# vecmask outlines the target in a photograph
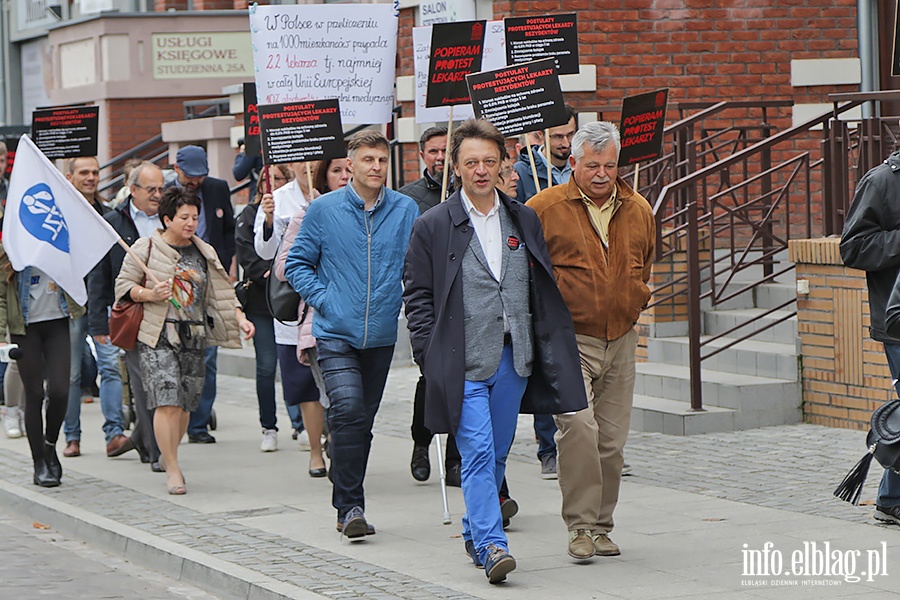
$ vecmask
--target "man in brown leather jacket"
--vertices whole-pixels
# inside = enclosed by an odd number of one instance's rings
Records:
[[[579,129],[572,142],[572,176],[569,182],[541,191],[526,204],[537,212],[544,230],[557,283],[572,315],[581,361],[581,368],[588,399],[589,408],[575,413],[557,415],[558,475],[563,500],[562,514],[569,532],[568,554],[577,559],[620,554],[618,546],[607,537],[613,526],[613,513],[617,502],[623,462],[623,450],[629,428],[633,397],[637,335],[634,325],[650,297],[648,282],[655,241],[655,221],[649,203],[616,174],[621,141],[615,124],[595,121]]]

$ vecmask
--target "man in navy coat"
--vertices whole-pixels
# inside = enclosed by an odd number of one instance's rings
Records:
[[[426,377],[425,424],[432,432],[455,434],[462,459],[462,488],[467,510],[462,536],[475,566],[484,567],[490,583],[500,583],[516,566],[503,531],[498,495],[519,412],[551,414],[581,410],[587,407],[572,319],[555,282],[539,219],[534,211],[496,190],[501,164],[507,155],[503,136],[490,122],[471,119],[454,131],[451,140],[451,160],[462,189],[420,217],[415,223],[406,256],[404,299],[414,357]]]

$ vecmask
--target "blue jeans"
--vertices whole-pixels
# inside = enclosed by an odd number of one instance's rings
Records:
[[[256,362],[256,389],[259,411],[260,424],[263,429],[277,429],[275,381],[277,362],[277,357],[273,318],[268,316],[248,314],[247,318],[254,324],[256,331],[253,340]]]
[[[103,428],[107,444],[116,436],[124,433],[125,423],[123,412],[122,383],[118,361],[119,349],[111,344],[103,344],[95,343],[98,369],[101,378],[100,389],[100,403],[104,421]],[[81,399],[81,371],[82,355],[86,347],[87,315],[70,322],[70,333],[71,362],[69,396],[64,426],[66,441],[80,441],[81,436],[80,421]]]
[[[363,485],[372,439],[372,428],[377,411],[380,404],[394,349],[394,345],[367,349],[356,349],[343,340],[318,338],[317,343],[318,363],[321,367],[330,404],[326,414],[331,435],[331,470],[333,481],[333,506],[338,510],[338,519],[342,521],[348,511],[357,506],[365,511],[365,502]]]
[[[206,349],[205,372],[205,377],[199,404],[196,410],[192,411],[189,418],[188,435],[196,435],[208,432],[208,427],[212,410],[216,395],[217,353],[217,346],[211,346]]]
[[[538,440],[538,447],[537,456],[539,460],[546,455],[557,455],[557,449],[554,436],[557,431],[556,425],[552,415],[548,414],[534,414],[534,430]]]
[[[502,527],[502,518],[499,503],[499,491],[505,476],[506,460],[515,432],[519,409],[528,379],[516,374],[511,345],[505,345],[497,371],[485,381],[465,381],[464,394],[456,440],[461,457],[461,485],[467,513],[463,518],[463,538],[473,541],[483,564],[487,556],[487,547],[490,543],[508,550],[508,542]]]
[[[885,469],[880,483],[876,501],[877,506],[890,507],[900,505],[900,475],[889,469]],[[883,343],[891,375],[893,379],[900,379],[900,344],[894,343]]]

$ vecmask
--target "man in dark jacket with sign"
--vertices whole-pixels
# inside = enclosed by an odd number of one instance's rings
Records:
[[[503,135],[487,121],[468,120],[452,134],[451,158],[463,188],[416,220],[406,257],[404,298],[414,357],[426,377],[425,425],[433,432],[454,432],[462,458],[462,488],[468,514],[463,518],[465,546],[476,566],[484,566],[490,583],[502,581],[515,566],[502,526],[500,505],[496,502],[519,412],[559,413],[584,409],[586,402],[571,317],[554,280],[541,225],[533,211],[495,190],[506,149]]]
[[[149,237],[154,230],[162,227],[157,213],[165,182],[161,169],[153,163],[143,162],[133,169],[128,180],[130,193],[126,200],[104,216],[123,240],[130,246],[140,237]],[[114,245],[88,275],[88,324],[90,333],[97,344],[109,344],[109,312],[116,300],[114,296],[114,284],[125,257],[125,250],[119,245]],[[137,421],[131,440],[141,457],[142,462],[150,462],[152,471],[163,472],[159,462],[160,452],[155,440],[152,421],[153,415],[147,408],[137,350],[126,351],[126,363]]]
[[[571,168],[569,161],[572,140],[577,130],[578,117],[577,112],[571,105],[566,104],[565,109],[569,118],[566,124],[549,129],[549,140],[543,139],[543,132],[533,132],[525,135],[526,143],[531,144],[535,168],[538,177],[539,189],[535,184],[534,173],[527,148],[523,146],[514,167],[519,175],[519,182],[516,199],[525,204],[537,192],[552,186],[567,183],[571,175]],[[552,180],[548,183],[548,170],[545,152],[549,148]]]
[[[892,379],[900,379],[900,340],[890,337],[885,330],[885,309],[895,282],[900,274],[900,182],[900,152],[894,152],[880,165],[870,170],[858,183],[851,206],[847,214],[840,244],[841,257],[846,266],[866,271],[870,317],[870,336],[883,344]],[[886,468],[878,490],[874,519],[900,525],[900,475]]]
[[[446,140],[448,132],[447,128],[442,126],[435,126],[425,130],[419,140],[420,155],[425,165],[423,177],[401,188],[400,192],[414,199],[419,207],[421,214],[441,202],[440,194],[442,186],[442,179],[445,163]]]

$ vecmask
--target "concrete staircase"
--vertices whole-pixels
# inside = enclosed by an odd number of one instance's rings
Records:
[[[690,410],[689,347],[687,336],[651,337],[648,341],[648,363],[638,363],[631,426],[632,430],[679,435],[686,435],[737,430],[799,422],[801,418],[801,391],[796,317],[792,317],[746,341],[741,342],[704,361],[702,365],[702,396],[704,412]],[[713,309],[706,305],[702,310],[704,335],[714,336],[750,320],[795,296],[795,284],[790,282],[763,284],[753,291],[730,301],[723,307]],[[764,324],[777,321],[792,311],[777,311],[755,323],[701,349],[704,355],[743,336]]]

